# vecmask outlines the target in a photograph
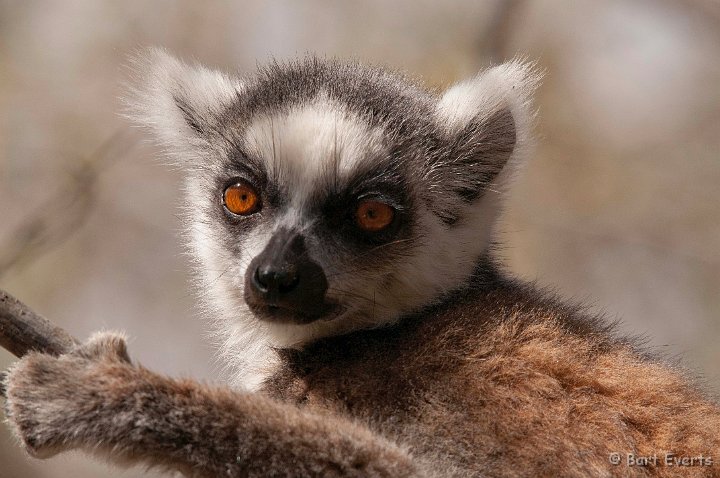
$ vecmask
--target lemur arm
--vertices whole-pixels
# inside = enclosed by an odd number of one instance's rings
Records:
[[[7,389],[6,413],[9,424],[31,454],[44,458],[74,448],[104,453],[126,462],[145,462],[181,471],[191,477],[252,476],[412,476],[416,474],[409,456],[397,447],[362,426],[334,416],[310,413],[257,394],[233,392],[227,389],[208,387],[189,380],[175,380],[163,377],[131,363],[122,337],[114,334],[99,334],[82,346],[66,332],[33,312],[20,301],[0,289],[0,345],[16,355],[25,357],[12,367],[3,384]]]
[[[166,378],[130,362],[123,337],[106,333],[97,335],[84,345],[58,357],[32,351],[10,368],[5,383],[7,395],[6,410],[8,424],[33,456],[46,457],[71,449],[81,449],[101,454],[123,463],[145,463],[180,471],[192,477],[243,476],[377,476],[398,477],[418,475],[410,457],[398,447],[362,426],[330,414],[311,413],[255,393],[244,393],[202,385],[193,381]]]

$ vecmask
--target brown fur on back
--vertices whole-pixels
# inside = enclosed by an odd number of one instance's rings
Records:
[[[594,476],[657,475],[718,476],[717,466],[665,466],[665,453],[681,457],[719,457],[720,412],[687,378],[685,373],[653,359],[628,341],[613,337],[611,328],[575,307],[566,306],[529,287],[486,273],[485,285],[462,299],[455,297],[390,329],[365,331],[321,341],[303,351],[282,351],[285,367],[266,383],[266,392],[308,408],[328,409],[368,422],[372,428],[399,441],[442,476]],[[627,456],[658,456],[658,466],[627,467]],[[609,461],[611,453],[619,453],[623,463],[613,466]]]

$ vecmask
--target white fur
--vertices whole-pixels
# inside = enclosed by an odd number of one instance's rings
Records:
[[[202,112],[204,117],[212,117],[233,101],[244,88],[240,80],[196,64],[190,65],[181,61],[159,48],[151,48],[133,57],[131,63],[133,79],[125,96],[126,116],[138,124],[150,130],[158,143],[165,148],[166,153],[176,163],[191,164],[209,145],[206,138],[199,137],[188,125],[182,113],[177,106],[175,98],[183,99],[194,110]]]
[[[449,88],[442,96],[437,107],[440,124],[450,131],[459,130],[475,117],[485,118],[505,107],[510,107],[516,126],[519,143],[524,143],[532,138],[532,126],[534,118],[532,103],[532,97],[542,77],[535,63],[526,62],[516,59],[489,69],[468,80],[463,81]]]

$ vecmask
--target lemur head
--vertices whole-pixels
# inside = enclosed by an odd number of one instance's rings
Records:
[[[197,257],[204,290],[235,344],[237,337],[261,334],[276,346],[293,346],[324,335],[390,323],[467,282],[489,243],[491,226],[498,213],[500,194],[529,139],[532,115],[528,100],[539,78],[532,66],[515,61],[491,69],[438,95],[399,75],[358,64],[312,57],[260,69],[253,78],[241,79],[182,62],[159,50],[151,50],[135,62],[139,80],[131,99],[132,116],[151,129],[175,163],[187,172],[187,212],[192,250]]]

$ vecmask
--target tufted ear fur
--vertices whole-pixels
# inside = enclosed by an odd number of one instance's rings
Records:
[[[243,86],[240,80],[196,64],[190,65],[179,60],[159,48],[150,48],[131,57],[132,78],[125,100],[127,117],[150,130],[156,139],[176,162],[193,157],[210,145],[212,136],[222,134],[219,128],[224,111],[242,91]]]
[[[445,223],[453,224],[465,214],[468,206],[485,196],[485,192],[497,193],[503,191],[515,167],[521,163],[532,137],[532,126],[534,113],[530,100],[542,76],[535,65],[515,60],[486,70],[475,77],[452,86],[442,95],[437,105],[437,120],[444,142],[443,153],[434,164],[429,165],[427,174],[431,187],[436,190],[435,198],[444,198],[440,207],[436,209]]]

